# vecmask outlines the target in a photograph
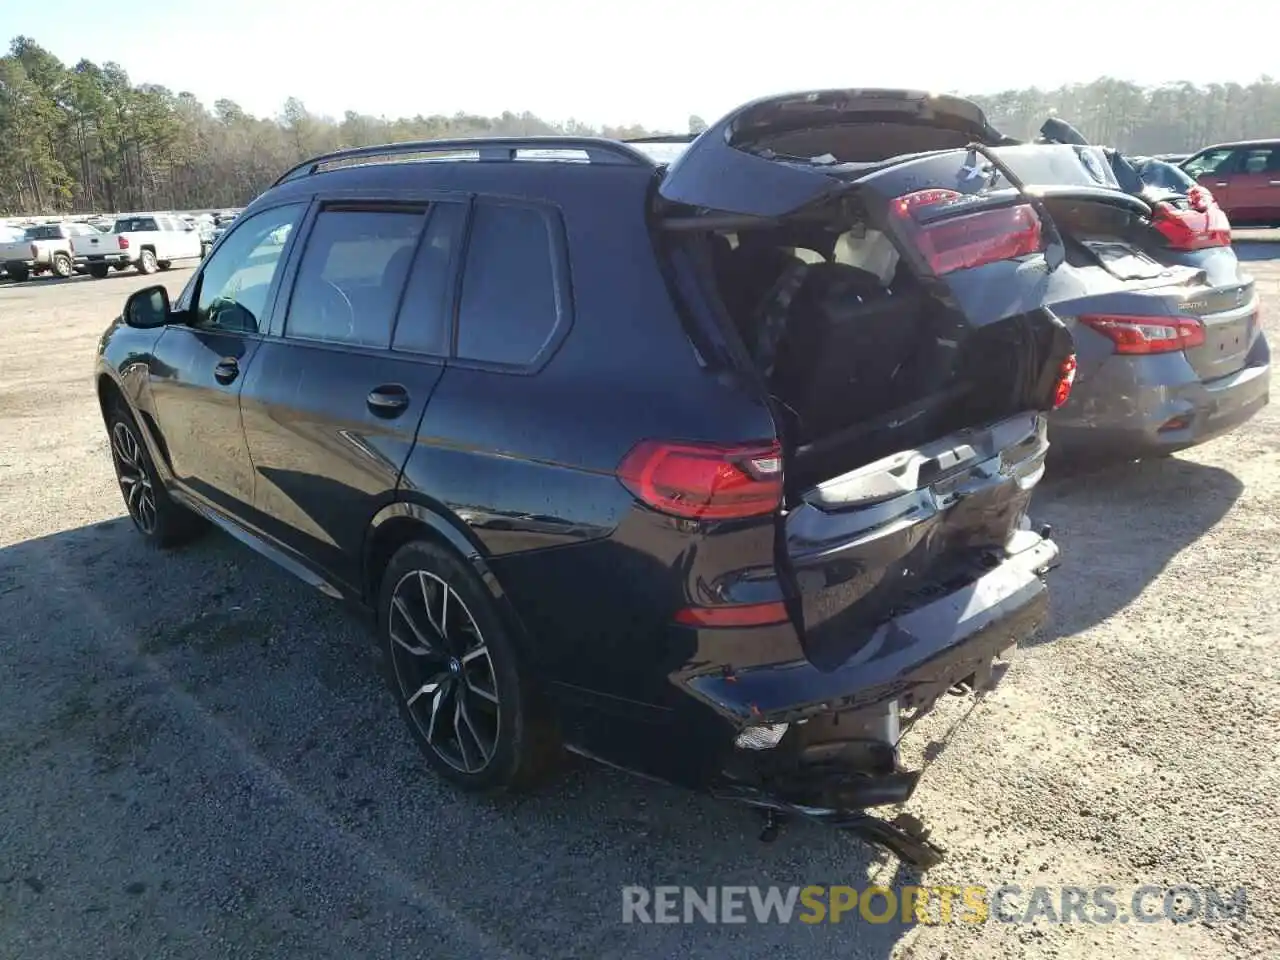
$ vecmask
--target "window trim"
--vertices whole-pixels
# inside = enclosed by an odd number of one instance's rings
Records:
[[[461,278],[469,236],[474,198],[469,195],[463,198],[433,200],[429,205],[426,223],[414,252],[413,266],[401,292],[393,322],[388,352],[398,357],[426,359],[438,363],[451,363],[456,339],[458,310],[461,294]],[[436,209],[450,204],[460,209],[462,219],[456,237],[457,242],[451,251],[445,273],[441,322],[443,326],[444,342],[443,351],[435,352],[397,348],[395,344],[413,268],[417,266],[432,224]]]
[[[410,274],[406,275],[397,296],[386,347],[290,335],[288,331],[288,314],[297,290],[297,276],[313,235],[319,218],[324,212],[337,209],[341,212],[405,212],[404,207],[423,207],[420,214],[421,226],[414,248],[414,257],[411,261],[410,273],[427,231],[435,202],[422,198],[394,197],[388,198],[383,194],[363,196],[337,195],[316,197],[304,221],[299,224],[299,232],[305,224],[306,237],[290,265],[289,285],[288,292],[273,314],[270,336],[285,343],[333,347],[383,355],[389,354]]]
[[[572,280],[563,212],[557,204],[490,194],[474,196],[468,212],[461,249],[461,260],[456,270],[452,327],[449,343],[449,365],[465,369],[525,376],[532,376],[541,372],[556,355],[572,328],[575,318]],[[457,351],[466,272],[470,259],[474,221],[478,208],[485,205],[533,210],[541,216],[547,231],[551,254],[553,289],[556,308],[556,318],[550,333],[537,353],[526,362],[508,363],[460,357]]]
[[[296,260],[297,236],[312,215],[315,204],[311,196],[294,196],[263,204],[256,209],[245,209],[219,239],[214,249],[204,260],[178,298],[177,304],[180,310],[188,313],[189,321],[183,325],[195,332],[214,332],[224,336],[231,336],[257,340],[266,337],[276,321],[280,291],[285,274]],[[193,311],[197,305],[205,274],[216,253],[242,224],[262,213],[288,206],[299,206],[303,210],[286,243],[280,259],[281,267],[276,272],[269,287],[264,308],[265,323],[259,318],[259,328],[255,333],[207,328],[195,324]]]

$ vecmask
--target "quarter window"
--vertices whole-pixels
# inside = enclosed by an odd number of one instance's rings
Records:
[[[457,354],[460,358],[507,365],[525,365],[535,360],[551,339],[557,327],[560,307],[553,258],[552,225],[547,215],[535,208],[482,202],[475,207],[459,308]]]
[[[424,209],[348,209],[332,207],[321,211],[306,242],[284,328],[286,337],[386,349],[390,344],[393,320],[425,220]]]

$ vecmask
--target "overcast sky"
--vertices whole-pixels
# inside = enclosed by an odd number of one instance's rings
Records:
[[[70,65],[82,58],[122,63],[133,79],[193,92],[207,104],[226,96],[256,115],[276,115],[287,96],[299,96],[313,112],[338,116],[348,109],[386,117],[463,111],[485,114],[528,110],[550,120],[641,124],[683,130],[691,112],[710,120],[739,103],[763,94],[836,86],[904,86],[929,90],[981,93],[1034,84],[1046,88],[1108,74],[1147,85],[1181,80],[1250,82],[1268,69],[1279,72],[1274,29],[1276,0],[1220,0],[1211,6],[1176,0],[1128,4],[929,0],[823,2],[819,0],[649,0],[626,4],[581,0],[456,0],[447,4],[424,0],[167,0],[145,4],[83,3],[49,16],[46,3],[0,0],[0,29],[10,37],[26,33]]]

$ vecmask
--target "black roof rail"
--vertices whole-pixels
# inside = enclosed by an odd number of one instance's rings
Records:
[[[687,134],[659,134],[635,138],[628,138],[619,142],[630,144],[691,143],[699,134],[685,133]]]
[[[509,161],[517,159],[517,153],[524,151],[573,151],[585,153],[590,163],[654,167],[654,162],[642,153],[620,141],[603,138],[548,135],[533,137],[466,138],[401,142],[344,149],[311,158],[289,169],[274,182],[273,186],[316,173],[325,164],[369,158],[392,158],[413,154],[475,152],[480,161]]]

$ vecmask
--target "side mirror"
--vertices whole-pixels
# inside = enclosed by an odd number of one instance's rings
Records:
[[[163,286],[153,286],[134,292],[126,301],[123,314],[124,321],[128,326],[143,329],[159,327],[169,322],[171,315],[171,308],[168,290]]]

